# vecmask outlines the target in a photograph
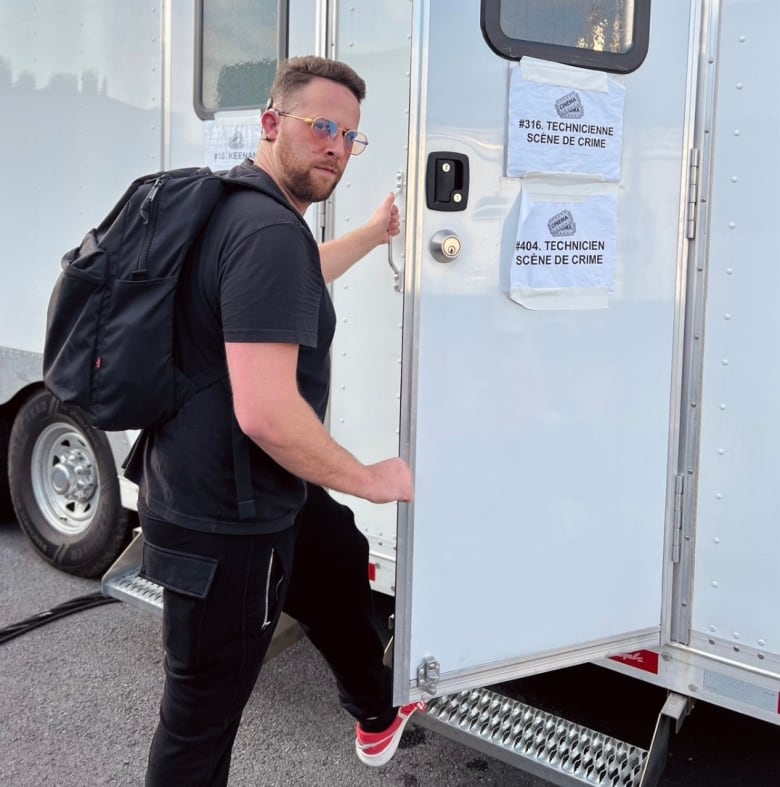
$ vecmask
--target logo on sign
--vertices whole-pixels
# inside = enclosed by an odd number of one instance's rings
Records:
[[[576,224],[572,213],[567,209],[556,214],[549,219],[547,223],[548,229],[551,235],[555,237],[570,236],[576,234]]]
[[[579,96],[574,90],[558,99],[555,103],[556,110],[559,117],[564,118],[582,118],[584,114],[584,109]]]

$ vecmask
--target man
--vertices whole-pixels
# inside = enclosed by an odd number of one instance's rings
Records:
[[[282,609],[295,617],[335,673],[342,705],[357,719],[356,752],[363,763],[381,766],[393,756],[408,717],[423,704],[392,708],[389,670],[382,665],[382,646],[371,624],[366,540],[355,528],[351,510],[333,501],[322,486],[379,503],[412,500],[413,484],[409,467],[397,456],[366,466],[331,438],[323,425],[329,386],[329,349],[336,319],[325,283],[340,275],[362,256],[400,230],[391,194],[365,226],[318,248],[302,216],[311,203],[328,199],[352,156],[368,144],[358,129],[365,82],[345,64],[307,56],[281,65],[267,110],[261,115],[262,137],[255,159],[232,170],[235,177],[256,179],[270,194],[236,188],[218,205],[177,294],[177,366],[190,377],[224,359],[229,376],[194,395],[170,421],[146,435],[141,457],[139,512],[145,537],[143,574],[164,587],[165,684],[158,727],[151,746],[146,784],[155,787],[226,785],[233,741]]]

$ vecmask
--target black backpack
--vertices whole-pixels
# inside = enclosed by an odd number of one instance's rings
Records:
[[[95,427],[110,430],[150,428],[167,420],[193,394],[227,374],[224,366],[207,370],[190,379],[174,366],[174,297],[180,273],[196,240],[200,236],[220,198],[228,189],[251,188],[283,202],[254,179],[235,178],[203,168],[186,168],[156,173],[137,178],[98,227],[90,231],[79,246],[66,253],[48,307],[43,363],[44,385],[60,401],[78,406]]]

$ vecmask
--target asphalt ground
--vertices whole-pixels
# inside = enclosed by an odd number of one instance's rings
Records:
[[[159,617],[123,603],[110,603],[54,621],[0,645],[0,787],[91,787],[99,785],[142,786],[147,749],[154,729],[162,683],[162,656]],[[428,730],[413,726],[406,732],[396,757],[383,769],[368,769],[354,755],[353,720],[339,707],[332,679],[320,656],[303,638],[268,661],[246,710],[234,751],[230,787],[264,787],[298,785],[309,787],[365,787],[397,785],[401,787],[544,787],[548,783]],[[777,787],[780,783],[780,729],[700,703],[673,741],[662,787]],[[579,707],[586,719],[567,716],[607,731],[610,725],[632,730],[646,749],[662,696],[654,686],[637,691],[637,682],[593,666],[517,682],[515,694],[528,702],[538,696],[553,696],[570,711]],[[67,576],[42,561],[14,522],[0,522],[0,630],[71,599],[99,591],[99,583]]]

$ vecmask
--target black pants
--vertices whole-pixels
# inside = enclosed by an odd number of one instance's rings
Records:
[[[324,490],[310,485],[308,500],[293,529],[270,535],[246,536],[204,534],[172,525],[140,512],[145,539],[143,575],[164,586],[163,642],[165,649],[165,682],[158,726],[150,749],[146,787],[219,787],[227,784],[232,747],[245,705],[251,695],[282,609],[295,619],[334,672],[342,706],[358,720],[392,714],[390,670],[382,665],[382,643],[373,626],[370,589],[368,582],[368,543],[356,528],[351,510],[333,500]]]

